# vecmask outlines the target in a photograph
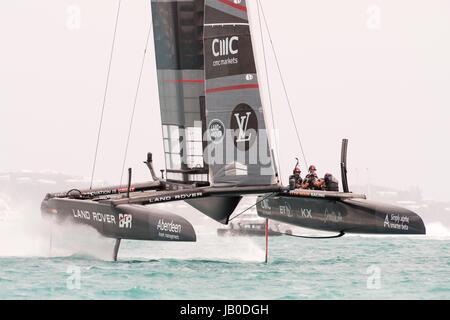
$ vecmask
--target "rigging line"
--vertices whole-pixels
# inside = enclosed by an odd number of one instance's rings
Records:
[[[261,200],[257,202],[253,205],[241,212],[237,215],[228,221],[229,222],[230,222],[243,214],[249,210],[256,206],[260,203],[269,198],[273,196],[278,193],[272,193],[265,197]]]
[[[269,99],[270,109],[272,117],[272,127],[274,135],[272,137],[275,142],[275,146],[277,154],[278,160],[278,173],[280,181],[282,181],[281,174],[281,167],[279,149],[275,132],[275,122],[273,109],[273,105],[272,96],[270,88],[269,74],[265,49],[263,31],[260,12],[260,0],[257,1],[258,14],[259,24],[261,37],[262,45],[264,60],[266,75],[266,83],[267,81]]]
[[[137,87],[134,99],[134,103],[131,117],[130,122],[127,140],[125,150],[122,169],[121,174],[120,185],[122,185],[123,178],[127,156],[129,145],[131,134],[134,117],[140,88],[143,71],[145,63],[147,50],[148,48],[149,40],[152,29],[152,22],[150,22],[150,25],[147,36],[146,41],[144,52],[142,60],[140,72],[138,80]]]
[[[105,108],[106,103],[106,99],[109,86],[110,73],[112,64],[113,54],[115,46],[116,36],[119,17],[121,5],[121,0],[119,0],[116,18],[112,45],[110,55],[109,63],[105,88],[102,107],[98,133],[95,153],[92,172],[91,178],[90,189],[92,189],[97,160],[98,152],[99,145],[102,127]]]
[[[275,57],[276,63],[283,87],[286,99],[290,110],[291,116],[295,129],[297,137],[298,142],[300,146],[301,150],[304,160],[306,167],[306,171],[308,168],[308,164],[301,141],[299,131],[297,126],[292,108],[289,97],[287,91],[286,85],[282,74],[277,54],[273,43],[268,24],[267,20],[265,16],[264,11],[262,4],[260,2],[261,10],[267,31],[273,52]]]

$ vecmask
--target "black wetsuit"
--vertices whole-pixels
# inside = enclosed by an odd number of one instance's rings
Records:
[[[314,184],[318,179],[318,177],[316,173],[314,172],[309,174],[305,177],[305,181],[309,183],[308,184],[307,190],[308,189],[314,190],[319,189],[314,186]]]
[[[326,175],[324,179],[325,179],[325,190],[328,191],[339,191],[338,181],[337,180],[333,175],[329,174],[330,175]]]
[[[297,178],[296,179],[295,175],[291,175],[289,178],[290,186],[291,184],[291,180],[294,180],[295,182],[295,186],[293,186],[295,190],[296,189],[302,188],[301,187],[301,183],[302,185],[303,180],[300,176]]]

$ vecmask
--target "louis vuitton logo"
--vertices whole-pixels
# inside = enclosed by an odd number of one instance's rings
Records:
[[[236,118],[239,130],[239,134],[237,138],[236,142],[249,142],[251,138],[251,132],[247,137],[248,123],[250,118],[251,112],[246,112],[246,115],[242,116],[241,117],[239,113],[234,114],[235,118]]]

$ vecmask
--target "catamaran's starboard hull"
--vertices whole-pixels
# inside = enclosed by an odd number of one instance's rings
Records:
[[[88,200],[79,200],[54,198],[42,201],[41,210],[43,216],[52,218],[58,222],[63,223],[72,223],[86,225],[92,227],[105,237],[119,239],[140,240],[194,242],[196,241],[196,234],[192,225],[185,219],[181,217],[161,210],[140,205],[127,205],[111,206],[111,205]]]
[[[278,196],[265,199],[262,196],[258,198],[257,212],[259,216],[266,218],[301,227],[325,231],[365,234],[425,234],[426,232],[424,224],[421,218],[413,212],[407,209],[395,206],[359,199],[331,199],[307,197]]]

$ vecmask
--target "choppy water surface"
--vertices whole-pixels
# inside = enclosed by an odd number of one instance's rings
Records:
[[[308,240],[289,237],[276,237],[269,239],[270,255],[268,265],[264,264],[264,238],[238,238],[218,237],[211,229],[198,231],[198,243],[168,243],[123,241],[118,262],[110,261],[113,242],[100,237],[91,230],[79,229],[76,237],[64,229],[52,230],[52,249],[49,240],[49,225],[31,233],[27,230],[7,236],[0,236],[0,299],[450,299],[450,249],[448,236],[402,237],[380,237],[350,236],[338,239],[322,240]]]

